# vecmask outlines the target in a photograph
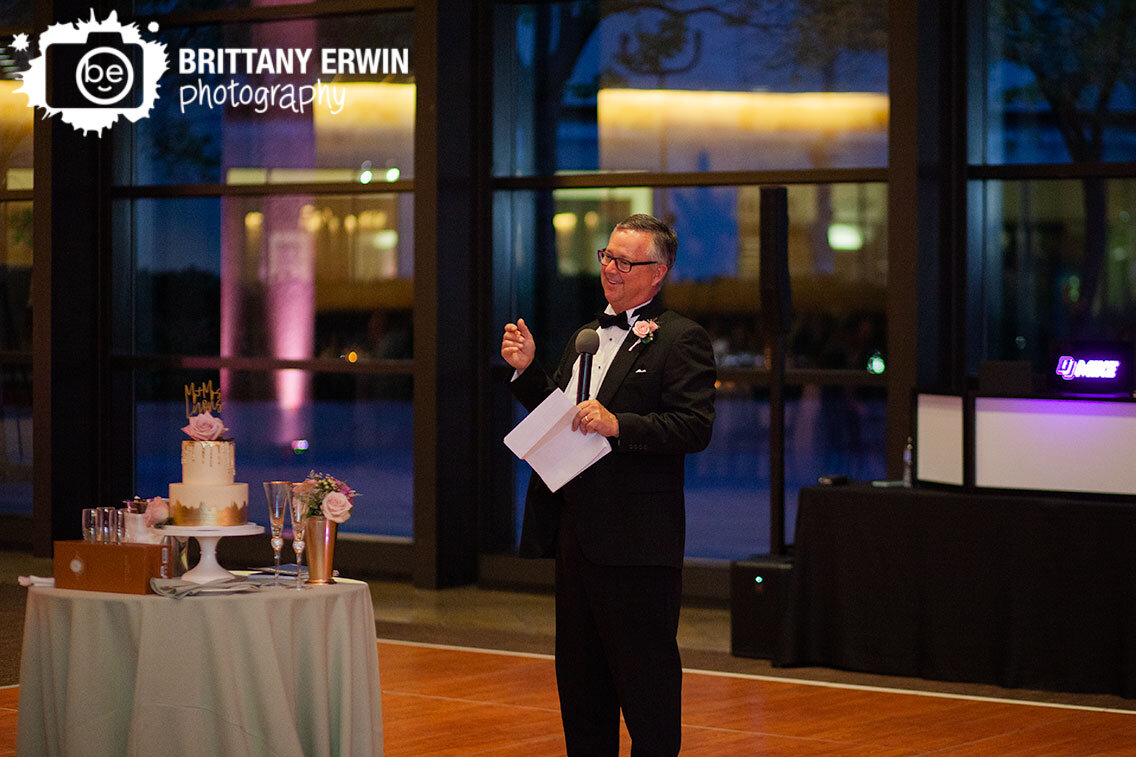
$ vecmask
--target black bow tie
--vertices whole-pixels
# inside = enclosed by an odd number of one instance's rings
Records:
[[[610,315],[602,312],[597,314],[597,318],[599,323],[600,328],[606,328],[614,326],[624,330],[629,330],[629,323],[625,311],[615,315]]]

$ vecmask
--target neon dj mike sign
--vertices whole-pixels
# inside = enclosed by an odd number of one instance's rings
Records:
[[[1056,374],[1068,381],[1076,379],[1103,380],[1113,380],[1117,378],[1121,365],[1121,361],[1113,359],[1078,359],[1072,356],[1064,355],[1057,360]]]

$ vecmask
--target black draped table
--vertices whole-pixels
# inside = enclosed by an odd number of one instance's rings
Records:
[[[879,673],[1030,688],[1136,696],[1136,502],[885,488],[856,485],[844,487],[808,487],[800,492],[788,617],[777,665],[819,665]]]

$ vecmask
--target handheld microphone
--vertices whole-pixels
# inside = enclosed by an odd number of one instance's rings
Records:
[[[590,380],[593,355],[599,350],[599,337],[596,331],[589,329],[585,329],[578,334],[575,343],[576,350],[580,357],[580,368],[578,376],[577,397],[577,403],[582,402],[590,397]]]

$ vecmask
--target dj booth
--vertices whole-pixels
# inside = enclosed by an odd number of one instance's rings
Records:
[[[801,490],[787,611],[775,663],[781,665],[821,665],[877,673],[996,684],[1004,686],[1136,696],[1136,503],[1082,498],[862,486],[812,487]]]
[[[794,552],[773,660],[779,665],[821,665],[880,673],[1053,690],[1105,693],[1136,697],[1136,407],[1132,396],[1096,397],[985,393],[960,396],[920,394],[914,397],[917,487],[859,485],[808,487],[800,491]],[[1091,370],[1100,360],[1066,365],[1068,374]]]

